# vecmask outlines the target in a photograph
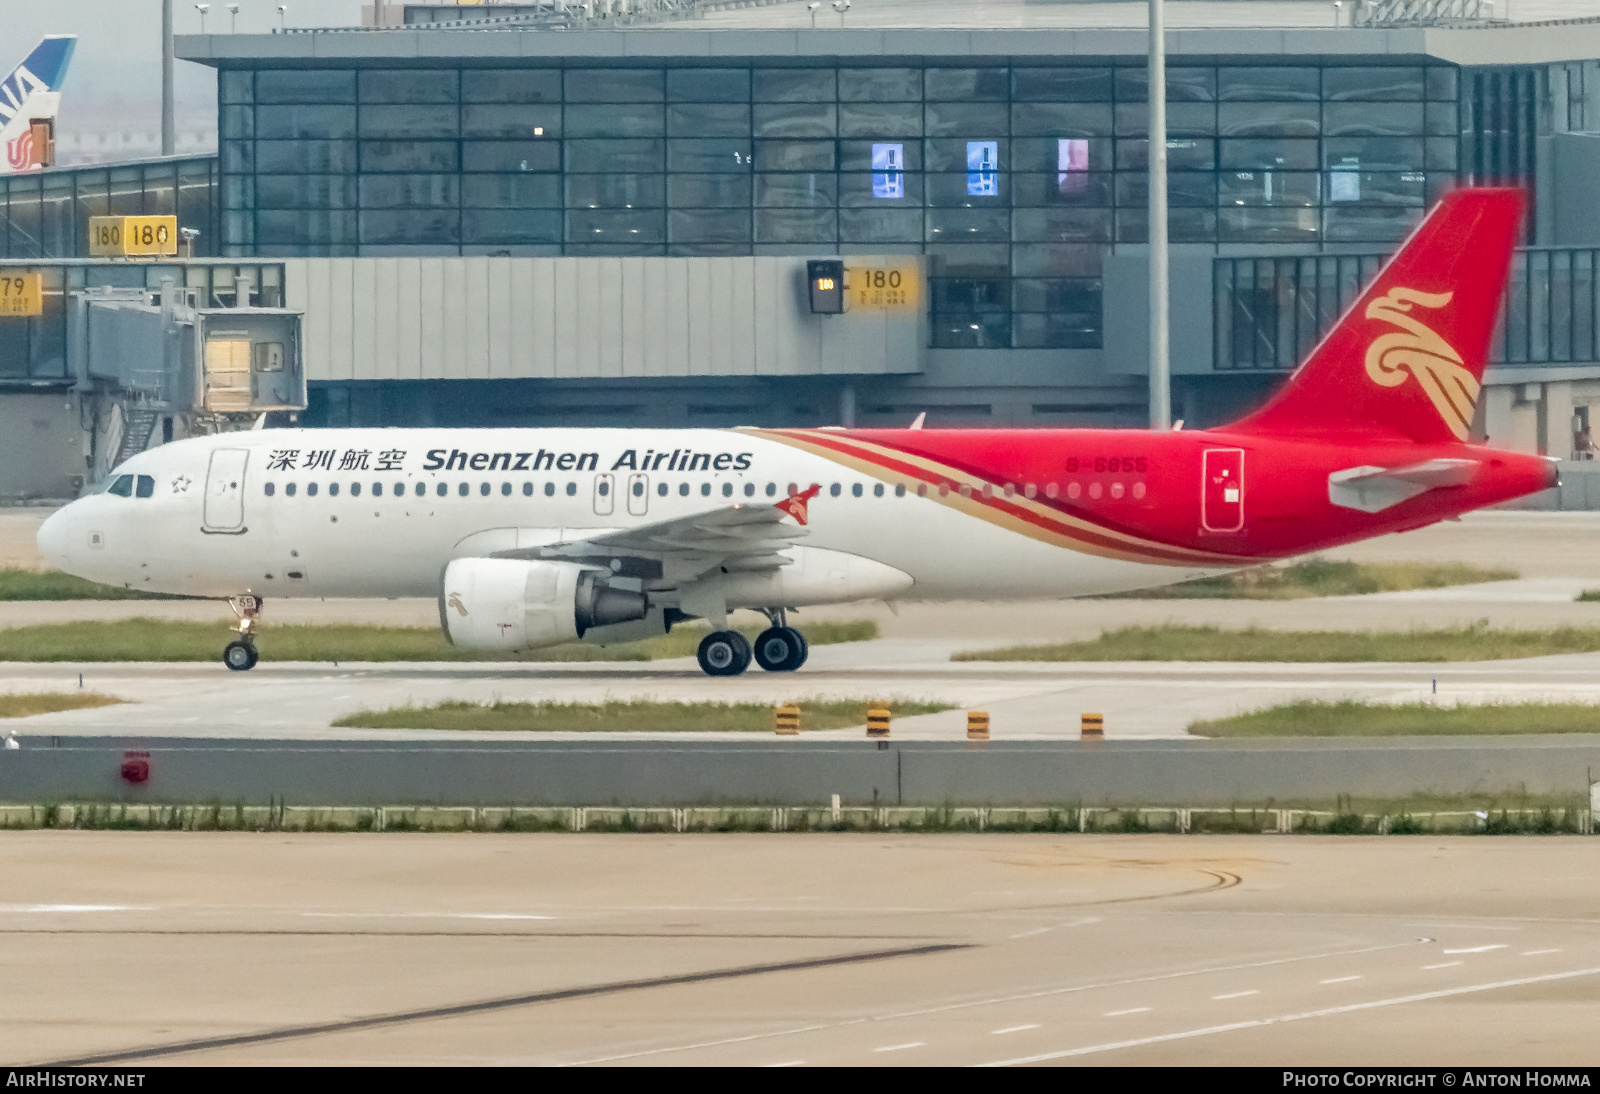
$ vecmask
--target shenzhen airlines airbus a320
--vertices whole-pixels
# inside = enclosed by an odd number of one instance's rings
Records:
[[[132,588],[232,599],[242,615],[240,637],[223,652],[230,669],[252,668],[261,597],[438,597],[443,630],[457,645],[517,652],[574,640],[603,644],[663,633],[686,618],[710,621],[698,660],[708,674],[795,670],[808,651],[787,610],[858,599],[1071,597],[1173,583],[1427,524],[1555,485],[1551,461],[1468,442],[1485,359],[1522,210],[1513,190],[1462,189],[1444,198],[1274,399],[1242,420],[1215,430],[460,429],[268,430],[219,434],[165,445],[127,460],[101,489],[49,517],[38,535],[41,551],[68,573]],[[772,623],[751,646],[726,620],[736,608],[762,611]]]

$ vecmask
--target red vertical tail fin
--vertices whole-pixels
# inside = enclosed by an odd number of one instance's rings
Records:
[[[1522,212],[1523,196],[1515,189],[1468,188],[1446,195],[1269,403],[1231,427],[1231,431],[1276,434],[1382,431],[1429,443],[1467,440]]]

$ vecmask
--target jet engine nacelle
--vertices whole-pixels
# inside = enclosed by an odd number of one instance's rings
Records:
[[[439,604],[442,628],[450,642],[461,647],[515,651],[557,644],[582,638],[587,630],[645,619],[649,609],[644,592],[610,586],[607,572],[564,562],[482,558],[452,560],[445,569]]]

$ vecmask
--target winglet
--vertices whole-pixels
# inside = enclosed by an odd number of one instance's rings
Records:
[[[786,513],[795,519],[798,524],[805,526],[808,522],[808,502],[819,494],[821,488],[819,484],[813,484],[803,492],[791,495],[776,503],[774,507]]]

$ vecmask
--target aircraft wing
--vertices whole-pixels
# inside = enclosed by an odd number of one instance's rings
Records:
[[[808,503],[820,489],[816,486],[773,505],[733,505],[690,516],[558,543],[497,552],[492,557],[589,563],[606,568],[616,574],[672,587],[690,581],[716,568],[728,573],[771,570],[791,563],[780,552],[807,535]]]
[[[1469,459],[1439,458],[1397,468],[1359,466],[1329,474],[1329,500],[1335,505],[1370,513],[1379,512],[1430,490],[1463,485],[1471,481],[1478,469],[1477,461]]]

